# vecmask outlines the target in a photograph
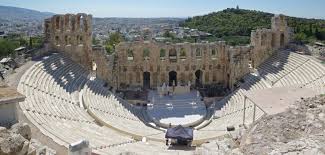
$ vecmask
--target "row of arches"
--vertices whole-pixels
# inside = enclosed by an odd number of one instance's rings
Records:
[[[170,86],[175,86],[173,85],[177,86],[178,85],[178,81],[177,72],[175,71],[170,71],[168,74],[168,83],[166,83]],[[150,88],[150,84],[151,76],[150,72],[143,72],[143,87],[144,89],[148,89]],[[198,87],[202,87],[202,80],[203,72],[201,70],[197,70],[195,73],[195,78],[196,76],[195,82],[195,86]]]
[[[83,43],[83,36],[79,35],[75,36],[71,36],[67,35],[63,37],[65,38],[64,39],[62,42],[62,40],[59,36],[55,36],[55,45],[58,46],[62,44],[63,45],[82,45]]]
[[[86,16],[82,15],[72,15],[66,14],[68,15],[64,15],[62,19],[61,17],[63,16],[57,16],[55,17],[54,26],[56,30],[61,30],[59,29],[64,28],[64,30],[68,30],[75,31],[76,29],[80,29],[80,31],[88,32],[88,25]]]
[[[280,47],[283,47],[285,44],[285,36],[283,32],[282,34],[281,32],[280,37],[279,43]],[[271,46],[274,47],[276,46],[276,40],[277,42],[276,35],[276,34],[273,33],[272,35]],[[266,41],[267,37],[266,34],[263,34],[261,40],[261,46],[265,46],[266,45]]]
[[[178,56],[182,58],[186,57],[187,56],[187,52],[186,52],[185,48],[181,48],[178,55],[178,51],[175,48],[169,49],[168,54],[165,53],[167,53],[166,49],[161,48],[159,52],[160,59],[161,58],[165,58],[167,56],[171,59],[177,59]],[[192,51],[191,56],[194,57],[202,57],[203,55],[203,53],[201,49],[199,48],[197,48],[194,53]],[[127,49],[127,56],[129,60],[133,60],[134,55],[134,51],[131,49]],[[149,58],[150,56],[150,50],[148,48],[144,48],[146,49],[143,49],[143,57],[145,58]],[[217,50],[216,49],[212,49],[210,53],[211,56],[216,56],[217,52]]]

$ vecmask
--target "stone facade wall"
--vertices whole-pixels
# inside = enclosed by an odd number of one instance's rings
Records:
[[[198,79],[201,84],[222,83],[227,83],[227,77],[227,65],[228,55],[226,52],[226,45],[224,42],[212,43],[197,43],[167,44],[152,42],[136,42],[128,43],[120,43],[116,48],[118,71],[116,75],[118,78],[117,83],[120,83],[116,87],[131,86],[143,86],[144,82],[144,75],[146,71],[150,76],[150,87],[154,87],[162,85],[164,83],[169,84],[169,74],[172,72],[176,72],[177,79],[177,83],[184,84],[188,84],[189,80],[194,85]],[[200,72],[199,77],[194,74]]]
[[[257,67],[266,60],[269,56],[273,54],[273,52],[281,48],[285,48],[288,44],[291,38],[291,30],[287,25],[287,23],[284,16],[282,15],[277,15],[272,18],[272,22],[271,29],[258,29],[254,31],[252,31],[251,36],[251,46],[253,46],[251,53],[252,63],[253,67]]]
[[[111,76],[115,73],[113,73],[114,61],[114,54],[112,55],[107,55],[107,53],[104,47],[93,47],[92,49],[92,53],[90,54],[92,59],[92,65],[93,67],[96,66],[96,72],[95,70],[97,77],[98,77],[106,81],[111,85],[114,83],[113,80],[113,76]]]
[[[249,73],[250,73],[249,66],[249,65],[251,61],[251,53],[252,47],[248,46],[236,46],[234,47],[229,47],[228,50],[229,55],[230,53],[229,69],[229,73],[230,73],[228,78],[229,80],[229,82],[227,86],[231,89],[232,89],[235,83],[239,80],[245,75]]]
[[[45,40],[47,43],[46,47],[51,51],[56,51],[61,52],[72,58],[76,62],[81,64],[88,69],[90,69],[92,63],[90,55],[92,52],[92,16],[90,15],[80,13],[75,15],[71,14],[60,15],[56,15],[51,18],[45,20]]]
[[[290,40],[291,32],[283,15],[278,15],[272,18],[272,29],[258,29],[251,32],[251,44],[248,46],[228,46],[225,42],[205,43],[185,43],[175,44],[152,42],[123,42],[116,46],[114,54],[108,56],[103,48],[95,47],[90,46],[92,42],[91,35],[92,15],[80,14],[75,15],[67,14],[65,15],[56,15],[49,19],[45,20],[45,36],[48,43],[46,47],[50,50],[56,51],[60,51],[71,57],[75,61],[83,65],[90,70],[95,63],[97,76],[106,81],[116,89],[123,89],[131,87],[141,87],[154,88],[163,84],[173,84],[175,79],[175,84],[188,84],[189,81],[193,85],[199,86],[213,84],[220,84],[230,88],[242,77],[249,72],[249,64],[253,67],[257,67],[272,55],[275,50],[286,47]]]

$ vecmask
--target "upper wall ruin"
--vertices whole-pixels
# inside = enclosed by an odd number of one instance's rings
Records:
[[[291,38],[292,34],[291,29],[287,26],[287,22],[284,15],[277,15],[272,18],[271,24],[272,22],[271,29],[264,29],[266,28],[258,29],[256,30],[251,32],[251,46],[253,47],[251,52],[252,62],[253,67],[257,67],[269,57],[269,56],[274,53],[272,52],[280,48],[285,48],[286,46],[289,42]]]
[[[126,88],[129,86],[137,86],[144,87],[145,83],[151,87],[170,83],[171,77],[176,79],[177,84],[186,84],[190,81],[193,85],[202,84],[200,85],[217,83],[221,84],[232,89],[235,83],[245,75],[250,72],[250,67],[257,67],[278,49],[283,48],[290,42],[291,30],[288,28],[284,15],[273,16],[271,29],[258,29],[251,32],[251,42],[249,46],[228,46],[225,42],[205,43],[187,43],[175,44],[151,42],[124,42],[117,45],[114,54],[107,57],[103,48],[92,48],[92,16],[85,14],[67,15],[56,15],[49,19],[45,20],[45,36],[49,50],[62,52],[70,57],[75,61],[83,65],[90,70],[93,64],[96,64],[96,75],[105,80],[112,86],[117,89]]]
[[[86,14],[80,13],[75,15],[74,14],[56,15],[51,18],[45,20],[45,40],[48,44],[47,45],[48,50],[61,52],[67,55],[77,62],[90,69],[91,67],[91,60],[90,55],[92,52],[92,16]]]

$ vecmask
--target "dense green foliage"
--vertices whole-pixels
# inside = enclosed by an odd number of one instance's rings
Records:
[[[308,43],[316,41],[325,41],[325,20],[311,19],[298,18],[292,17],[288,17],[288,25],[294,29],[295,34],[294,38],[297,42],[298,41],[305,43]]]
[[[41,36],[37,36],[35,37],[30,37],[29,39],[29,43],[28,47],[31,48],[41,48],[42,47],[44,42],[44,38]]]
[[[199,29],[199,30],[208,32],[213,34],[218,37],[229,36],[249,36],[251,31],[255,29],[260,27],[264,27],[269,28],[271,24],[271,20],[272,14],[255,11],[236,9],[228,9],[218,12],[211,13],[207,15],[190,18],[185,21],[182,26]]]
[[[99,45],[100,41],[101,40],[99,40],[94,37],[92,39],[92,44],[95,45]]]
[[[109,54],[113,53],[116,45],[123,41],[123,38],[121,34],[117,32],[110,34],[108,41],[107,39],[105,43],[105,48],[108,54]]]
[[[14,52],[14,48],[15,49],[19,46],[19,42],[9,41],[11,40],[5,39],[0,39],[0,57],[3,57],[13,53]]]
[[[202,16],[198,16],[185,20],[185,22],[181,24],[181,26],[199,30],[211,33],[217,38],[220,38],[228,42],[228,44],[236,45],[239,44],[245,44],[249,43],[249,37],[252,30],[259,28],[271,28],[271,19],[274,15],[270,13],[249,10],[237,9],[227,9],[222,11],[211,13],[207,15]],[[291,17],[288,17],[288,25],[293,28],[296,34],[295,38],[298,41],[309,42],[315,40],[325,40],[325,20],[308,19]]]
[[[6,38],[4,38],[0,39],[0,57],[4,57],[14,53],[15,52],[14,50],[19,47],[22,46],[29,48],[41,48],[44,42],[44,38],[42,36],[28,37],[24,37],[18,34],[11,34]]]

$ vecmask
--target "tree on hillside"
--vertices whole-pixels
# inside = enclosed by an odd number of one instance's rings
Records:
[[[249,38],[251,31],[260,28],[271,28],[271,18],[275,15],[273,14],[259,11],[239,9],[230,8],[222,11],[212,13],[205,15],[186,19],[185,22],[180,24],[180,26],[187,27],[210,33],[214,36],[226,40],[228,44],[235,45],[241,44],[246,42],[249,43]],[[325,20],[311,19],[300,18],[292,17],[287,17],[288,26],[293,28],[298,35],[295,37],[300,40],[301,39],[310,41],[315,39],[324,40],[321,32],[325,31]]]
[[[92,44],[95,45],[99,45],[100,41],[94,37],[92,37]]]
[[[109,52],[109,54],[113,53],[116,45],[123,41],[123,38],[120,33],[116,32],[111,34],[110,35],[108,40],[106,40],[105,47],[105,48],[108,54]]]
[[[14,53],[14,51],[19,45],[19,43],[17,42],[11,41],[7,39],[0,39],[0,57],[7,56],[13,53]]]

